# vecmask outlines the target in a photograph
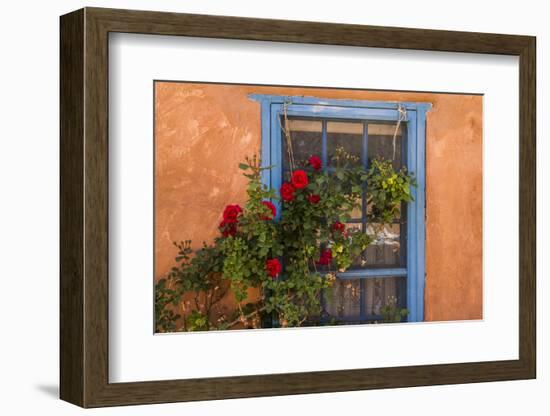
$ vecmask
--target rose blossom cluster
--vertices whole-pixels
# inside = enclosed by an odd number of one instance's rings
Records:
[[[291,176],[291,180],[282,184],[280,191],[281,199],[288,204],[294,201],[296,192],[307,187],[309,183],[309,178],[307,172],[303,170],[295,170]],[[330,265],[333,259],[331,248],[327,248],[321,251],[319,259],[315,264],[322,265]],[[312,155],[308,160],[308,165],[315,171],[319,172],[322,168],[322,161],[318,156]],[[347,236],[344,224],[338,221],[332,225],[333,232]],[[320,195],[309,193],[306,198],[310,204],[315,205],[321,201]]]
[[[235,236],[237,231],[238,217],[242,212],[242,208],[236,204],[234,205],[227,205],[223,211],[222,220],[219,225],[220,230],[224,237]]]
[[[329,248],[321,251],[320,257],[316,264],[321,265],[329,265],[332,261],[332,250]],[[339,221],[332,224],[332,232],[340,234],[345,237],[349,236],[346,231],[345,224]]]
[[[333,232],[338,233],[342,235],[347,238],[348,236],[348,232],[346,231],[345,224],[344,224],[339,221],[335,221],[337,222],[333,223],[332,228]]]
[[[297,190],[304,189],[309,183],[308,173],[303,170],[295,170],[292,174],[290,182],[286,182],[281,186],[280,191],[281,198],[286,202],[292,202],[295,198],[295,194]],[[317,156],[313,155],[308,159],[308,163],[315,171],[319,171],[322,167],[322,160]],[[309,194],[307,198],[311,204],[316,204],[320,202],[320,195]]]
[[[303,170],[295,170],[292,174],[290,181],[283,183],[280,189],[280,195],[282,200],[287,203],[292,202],[295,198],[296,192],[305,188],[309,185],[309,178],[307,172]],[[219,226],[221,232],[224,237],[233,237],[237,234],[238,219],[242,212],[242,208],[238,205],[227,205],[223,213],[223,218]],[[275,258],[271,258],[266,261],[265,268],[268,275],[274,279],[282,272],[282,265],[279,259]],[[271,201],[261,201],[266,209],[266,214],[259,217],[263,220],[273,220],[276,216],[276,207]],[[329,265],[332,261],[332,251],[328,249],[321,250],[320,259],[316,263],[319,265]],[[308,164],[313,170],[319,172],[322,168],[322,161],[318,156],[312,155],[308,160]],[[315,205],[321,201],[320,195],[309,193],[306,198],[310,204]],[[345,225],[339,222],[335,222],[332,227],[332,231],[341,233],[345,236]]]
[[[219,229],[224,237],[233,237],[237,234],[238,218],[243,211],[241,207],[237,204],[231,205],[231,204],[226,206],[223,212],[222,216],[222,220],[219,225]],[[268,201],[262,201],[262,205],[266,208],[266,211],[268,211],[268,215],[261,215],[261,220],[272,220],[276,215],[276,207],[272,202]]]
[[[222,216],[222,220],[219,225],[219,229],[224,237],[234,237],[237,232],[239,216],[242,214],[243,210],[238,204],[230,204],[225,207]],[[282,270],[282,264],[278,259],[274,258],[266,260],[266,271],[271,278],[276,278]],[[266,214],[260,215],[261,219],[266,221],[273,220],[276,216],[277,211],[275,205],[270,201],[261,201]]]

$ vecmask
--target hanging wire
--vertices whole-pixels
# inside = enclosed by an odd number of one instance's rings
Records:
[[[281,123],[280,118],[279,121],[280,126],[284,133],[289,160],[289,164],[291,175],[295,167],[295,163],[292,143],[288,117],[287,114],[288,106],[292,104],[291,101],[284,101],[283,105],[284,127]]]
[[[393,153],[392,160],[395,159],[396,147],[396,138],[402,121],[405,121],[407,116],[407,112],[405,108],[399,103],[397,108],[399,115],[395,130],[393,136]]]

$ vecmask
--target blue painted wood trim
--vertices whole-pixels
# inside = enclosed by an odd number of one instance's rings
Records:
[[[411,192],[414,202],[408,203],[407,208],[407,267],[408,271],[407,280],[407,307],[409,310],[408,321],[415,322],[419,320],[418,305],[416,304],[417,296],[417,270],[416,225],[416,216],[418,200],[417,195],[417,188],[412,187]],[[417,176],[417,154],[416,149],[417,145],[416,128],[416,117],[411,117],[407,125],[407,138],[408,142],[407,161],[407,167],[410,172]]]
[[[262,136],[261,141],[261,157],[262,167],[266,168],[272,166],[271,153],[270,115],[270,108],[271,104],[267,101],[261,101],[261,132]],[[262,171],[262,184],[269,189],[271,186],[271,168]],[[274,203],[277,201],[270,201]]]
[[[399,111],[392,109],[369,108],[361,107],[352,107],[323,106],[317,105],[298,105],[292,104],[287,106],[287,116],[306,117],[310,117],[314,116],[328,118],[356,119],[359,120],[371,119],[372,120],[394,122],[399,119]]]
[[[278,198],[280,198],[280,190],[282,183],[283,143],[283,135],[280,122],[280,116],[283,106],[280,104],[271,104],[270,109],[270,140],[271,162],[270,186],[275,192]],[[274,201],[277,211],[276,220],[279,220],[281,216],[281,200],[279,199]]]
[[[294,104],[314,105],[325,106],[354,107],[389,109],[397,110],[400,105],[407,110],[412,110],[423,109],[426,111],[431,108],[431,103],[411,102],[386,102],[363,100],[329,99],[305,96],[287,96],[263,94],[249,94],[249,98],[259,102],[264,101],[268,101],[272,103],[281,103],[290,102]]]
[[[425,200],[426,178],[425,168],[426,164],[425,155],[426,149],[425,145],[426,125],[426,111],[423,109],[417,111],[416,133],[417,147],[416,145],[417,159],[417,168],[416,179],[417,183],[416,192],[416,201],[414,205],[416,206],[416,237],[415,235],[417,254],[416,277],[416,298],[415,302],[417,309],[416,321],[423,321],[424,319],[425,258]]]
[[[371,268],[373,269],[367,269],[349,270],[345,272],[340,272],[336,274],[337,278],[344,280],[349,280],[365,278],[376,278],[393,277],[395,276],[400,277],[404,277],[408,275],[407,268],[383,268],[377,269]]]
[[[425,276],[425,160],[425,142],[426,114],[427,108],[423,107],[416,111],[409,111],[410,117],[407,126],[407,138],[408,142],[407,163],[409,171],[415,174],[417,185],[410,190],[415,201],[408,204],[407,215],[407,268],[408,272],[407,281],[407,307],[410,312],[407,321],[416,322],[424,320],[424,298]]]

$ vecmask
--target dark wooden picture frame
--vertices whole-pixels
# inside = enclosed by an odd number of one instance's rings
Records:
[[[61,209],[60,250],[60,395],[62,399],[83,407],[90,407],[345,391],[369,389],[526,379],[536,378],[536,234],[536,146],[536,41],[534,37],[522,36],[305,22],[93,8],[85,8],[60,17],[60,58]],[[519,133],[520,178],[519,187],[519,359],[515,360],[281,374],[126,383],[109,383],[108,374],[108,89],[108,35],[112,32],[355,46],[508,55],[518,56],[520,68]]]

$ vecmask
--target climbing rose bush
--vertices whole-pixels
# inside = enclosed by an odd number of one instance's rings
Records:
[[[357,227],[346,227],[352,211],[359,208],[366,188],[366,196],[377,219],[390,223],[395,219],[398,203],[411,200],[409,187],[414,185],[412,177],[405,171],[395,172],[388,161],[378,161],[368,172],[342,151],[338,149],[331,172],[324,170],[321,159],[313,154],[288,176],[277,193],[262,184],[261,175],[264,168],[256,157],[239,165],[248,181],[246,202],[243,207],[236,204],[228,204],[221,214],[220,233],[211,245],[205,245],[192,256],[189,242],[175,244],[178,248],[177,266],[156,285],[156,322],[158,331],[227,329],[235,326],[258,327],[264,319],[281,327],[315,324],[321,315],[321,295],[323,290],[331,286],[337,273],[347,270],[372,242],[372,237]],[[232,293],[237,303],[236,311],[227,317],[216,309],[224,293]],[[170,306],[181,306],[184,293],[195,293],[195,307],[183,308],[183,313],[174,313]],[[252,300],[248,297],[250,288],[255,288],[260,296]],[[178,328],[175,323],[179,320],[184,323]]]

